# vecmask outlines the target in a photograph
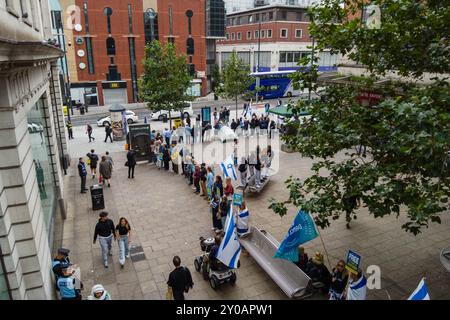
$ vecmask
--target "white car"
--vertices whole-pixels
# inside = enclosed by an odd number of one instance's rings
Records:
[[[169,111],[167,110],[161,110],[150,114],[151,120],[157,120],[161,121],[164,119],[164,115],[167,115],[167,119],[169,119]],[[183,109],[183,117],[185,118],[189,117],[193,117],[194,113],[193,109],[192,104],[191,102],[186,102],[187,106],[187,107]],[[179,118],[181,117],[181,113],[182,112],[178,111],[171,110],[170,115],[171,118]]]
[[[44,128],[43,128],[42,124],[32,123],[28,123],[28,129],[29,133],[33,133],[42,132]]]
[[[138,117],[134,112],[130,110],[126,110],[125,112],[126,120],[128,124],[132,124],[138,122]],[[108,125],[110,126],[111,124],[111,117],[109,116],[105,116],[107,117],[103,117],[97,120],[97,125],[100,127]]]
[[[218,132],[218,137],[221,141],[223,143],[227,141],[233,141],[233,140],[238,138],[237,134],[229,127],[227,126],[222,126]]]

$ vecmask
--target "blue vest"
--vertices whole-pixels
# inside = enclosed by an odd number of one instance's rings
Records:
[[[62,277],[57,280],[57,285],[60,291],[61,298],[75,298],[77,297],[77,293],[75,287],[75,279],[71,277]]]

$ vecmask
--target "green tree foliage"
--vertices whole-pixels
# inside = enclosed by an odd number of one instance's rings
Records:
[[[169,43],[162,45],[157,41],[154,41],[145,48],[145,57],[143,62],[144,72],[140,80],[140,93],[147,105],[152,111],[169,110],[182,111],[186,106],[186,101],[191,101],[192,97],[187,92],[192,78],[188,71],[186,63],[186,57],[182,55],[177,55],[174,44]]]
[[[371,2],[381,7],[381,23],[378,28],[369,28],[357,18],[347,18],[352,14],[357,17],[363,3],[345,0],[347,6],[342,8],[339,1],[325,0],[322,5],[311,10],[312,22],[310,29],[319,50],[330,49],[366,66],[370,73],[368,77],[352,77],[345,82],[329,84],[319,100],[301,101],[294,107],[294,113],[307,108],[312,116],[306,123],[297,126],[296,134],[284,137],[287,144],[299,151],[302,156],[313,158],[312,175],[304,179],[292,177],[286,182],[290,197],[285,201],[272,201],[271,208],[280,215],[286,214],[286,204],[292,204],[312,213],[317,224],[324,229],[343,214],[348,222],[356,218],[355,210],[359,201],[377,218],[406,211],[408,221],[401,227],[416,235],[431,222],[440,222],[439,214],[448,209],[448,201],[450,194],[450,169],[447,165],[450,140],[450,93],[447,75],[450,71],[449,59],[450,55],[449,38],[450,4],[444,1],[387,0]],[[308,73],[303,69],[295,74],[294,79],[303,87],[317,90],[320,79],[315,65]],[[384,97],[378,104],[370,107],[361,105],[358,98],[362,92],[376,91]],[[382,83],[375,83],[389,71],[395,71],[400,75],[409,77],[409,81]],[[439,73],[440,77],[427,82],[421,81],[425,73]],[[304,59],[300,65],[309,66],[311,59]],[[356,146],[365,146],[358,152]]]
[[[240,59],[238,57],[236,51],[233,51],[231,55],[229,60],[226,61],[223,71],[219,78],[220,78],[221,82],[216,88],[216,94],[223,98],[230,99],[234,99],[236,104],[236,118],[238,111],[238,97],[246,93],[254,80],[250,75],[250,66]]]

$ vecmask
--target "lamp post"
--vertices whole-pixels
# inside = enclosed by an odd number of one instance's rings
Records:
[[[260,71],[260,57],[261,39],[261,18],[259,19],[258,38],[258,59],[256,72],[259,73]],[[256,87],[254,87],[259,89],[260,84],[260,80],[259,76],[257,76],[256,81]],[[257,90],[256,95],[256,103],[260,102],[259,101],[259,94]]]

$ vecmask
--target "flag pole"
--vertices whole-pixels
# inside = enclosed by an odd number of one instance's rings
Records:
[[[326,249],[325,244],[320,231],[319,228],[316,228],[317,230],[322,243],[324,250],[330,270],[332,270],[332,266],[329,259],[328,253]]]

